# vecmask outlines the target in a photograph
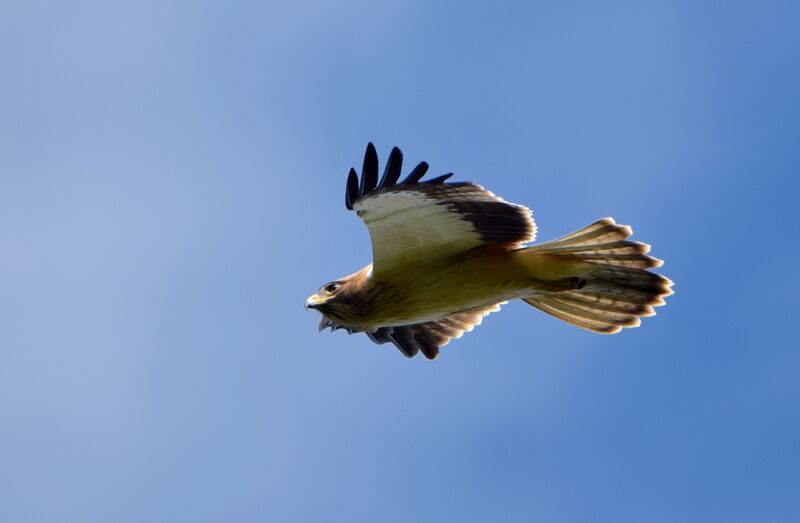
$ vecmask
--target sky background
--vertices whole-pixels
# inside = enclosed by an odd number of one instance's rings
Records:
[[[794,2],[729,2],[711,8],[699,2],[183,2],[33,2],[0,4],[0,519],[4,522],[171,521],[800,521],[800,345],[797,340],[798,234],[794,222],[800,161],[800,10]],[[534,210],[541,240],[556,238],[606,215],[634,227],[634,239],[651,243],[677,293],[639,329],[602,337],[562,323],[522,303],[510,303],[430,362],[343,332],[317,334],[318,315],[302,307],[318,286],[368,264],[372,255],[365,226],[343,207],[346,170],[360,164],[367,141],[376,143],[382,162],[393,145],[403,148],[407,166],[426,159],[433,175],[451,172]]]

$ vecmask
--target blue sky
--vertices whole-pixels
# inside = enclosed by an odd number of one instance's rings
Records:
[[[733,2],[715,8],[695,2],[191,2],[30,2],[9,2],[0,7],[0,514],[3,521],[794,521],[800,519],[799,351],[795,333],[798,241],[794,224],[799,156],[798,9],[790,2]],[[374,141],[382,158],[397,144],[409,163],[427,160],[436,174],[452,171],[534,211],[541,239],[552,239],[608,215],[634,227],[635,239],[651,243],[677,293],[642,328],[607,337],[582,332],[520,303],[509,304],[472,333],[446,347],[438,361],[407,360],[392,348],[374,346],[365,337],[317,333],[318,315],[303,310],[304,299],[325,282],[371,261],[366,229],[343,205],[345,173],[360,162],[366,142]]]

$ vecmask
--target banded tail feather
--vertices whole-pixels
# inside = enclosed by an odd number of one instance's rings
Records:
[[[612,218],[604,218],[583,229],[559,239],[526,249],[527,252],[545,255],[553,261],[564,262],[565,266],[578,267],[578,273],[574,275],[587,281],[581,288],[556,292],[538,293],[522,300],[527,303],[561,320],[591,331],[609,334],[618,333],[622,328],[637,327],[641,324],[640,318],[655,315],[654,307],[665,304],[663,297],[672,294],[672,280],[646,270],[661,266],[664,262],[648,255],[651,246],[640,242],[628,241],[633,230],[628,226],[616,224]]]

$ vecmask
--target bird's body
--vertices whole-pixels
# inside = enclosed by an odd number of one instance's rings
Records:
[[[385,286],[393,298],[383,305],[378,313],[379,323],[386,325],[406,325],[441,319],[454,311],[471,309],[489,306],[525,295],[525,289],[528,285],[526,274],[517,257],[510,251],[501,247],[477,247],[465,252],[403,266],[382,277],[375,278],[371,284],[380,288]],[[394,281],[407,282],[398,287]]]
[[[661,261],[647,255],[649,245],[627,240],[633,231],[607,217],[561,239],[533,246],[525,245],[535,239],[536,227],[527,208],[506,202],[473,183],[444,183],[450,174],[420,183],[428,165],[423,162],[402,182],[398,183],[403,154],[394,148],[380,184],[377,179],[377,154],[369,144],[360,183],[353,169],[348,179],[346,205],[367,223],[373,247],[373,262],[354,274],[329,283],[307,301],[307,307],[317,309],[324,315],[320,327],[366,333],[376,344],[392,343],[409,358],[421,350],[430,359],[437,357],[439,347],[469,331],[506,301],[519,299],[557,318],[594,332],[615,333],[625,327],[639,326],[639,317],[653,315],[653,307],[664,304],[662,297],[671,294],[671,281],[646,269],[661,266]]]
[[[355,274],[361,276],[353,279],[360,287],[357,295],[363,299],[353,300],[348,306],[355,310],[355,315],[340,311],[341,324],[354,331],[371,331],[384,326],[410,325],[444,318],[453,312],[491,306],[500,303],[531,296],[536,293],[568,288],[572,284],[569,274],[575,274],[568,265],[550,259],[547,255],[534,253],[526,249],[508,249],[503,247],[489,246],[474,248],[462,253],[405,264],[379,276],[372,275],[371,264]]]

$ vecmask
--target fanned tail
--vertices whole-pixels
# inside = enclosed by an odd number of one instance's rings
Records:
[[[640,317],[655,315],[654,307],[665,304],[663,297],[672,294],[672,280],[646,270],[661,266],[663,262],[648,255],[650,245],[627,240],[633,230],[628,226],[616,224],[612,218],[604,218],[585,228],[557,240],[528,248],[526,251],[541,260],[544,254],[548,264],[564,268],[569,272],[563,276],[573,278],[576,283],[569,288],[550,292],[538,292],[523,301],[559,319],[591,331],[609,334],[618,332],[623,328],[640,326]]]

